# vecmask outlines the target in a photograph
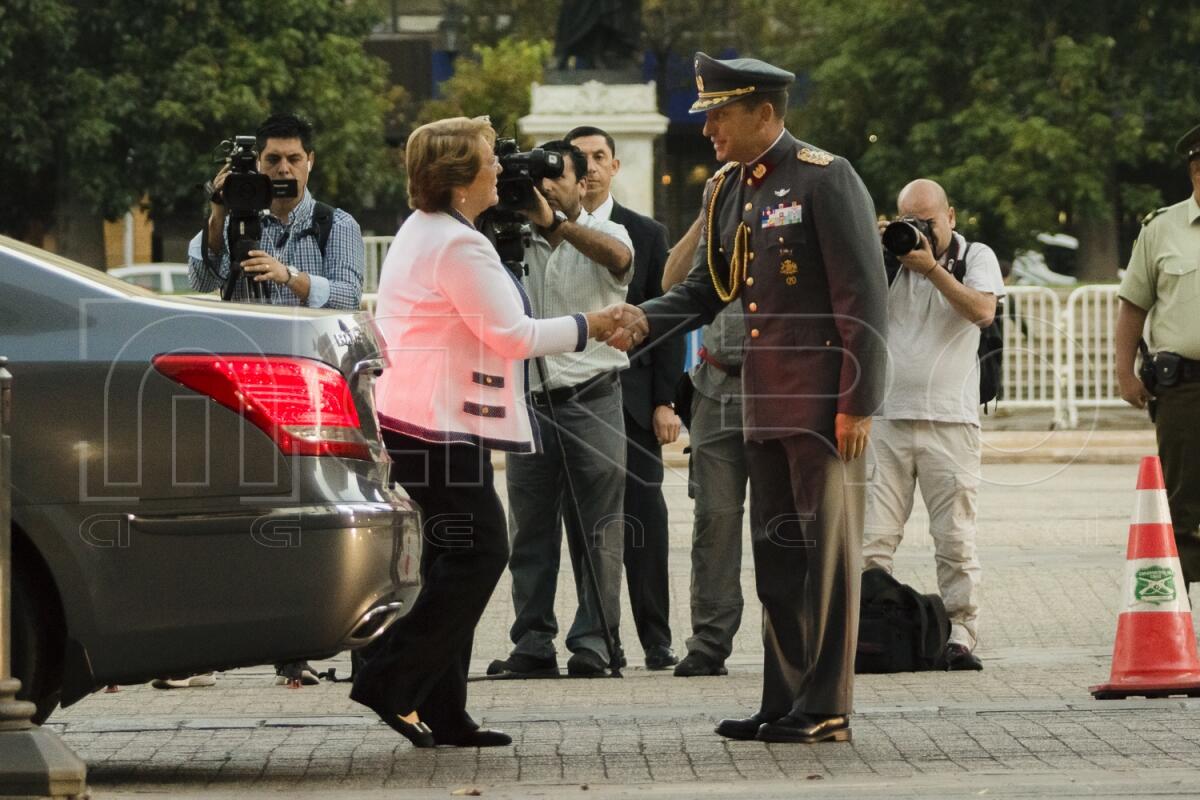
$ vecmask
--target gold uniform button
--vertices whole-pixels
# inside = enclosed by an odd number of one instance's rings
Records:
[[[481,412],[483,415],[487,415],[491,412],[490,411],[489,407],[485,406],[481,406]]]
[[[754,252],[750,252],[748,255],[748,259],[752,261],[752,259],[753,261],[755,256]]]
[[[754,283],[754,279],[751,275],[745,279],[745,284],[748,286],[752,286]]]
[[[752,210],[753,206],[752,203],[747,202],[744,206],[744,211],[748,212]]]
[[[753,180],[751,179],[747,179],[746,181],[746,185],[748,186],[752,186],[753,184]]]
[[[751,302],[748,306],[749,311],[752,312],[756,312],[758,308],[757,303],[753,302]]]
[[[759,338],[761,332],[757,329],[751,329],[750,334],[751,338]]]
[[[832,343],[831,340],[826,340],[825,343],[826,346],[831,346]]]
[[[492,378],[490,377],[486,377],[485,379],[485,383],[489,385],[492,384]]]

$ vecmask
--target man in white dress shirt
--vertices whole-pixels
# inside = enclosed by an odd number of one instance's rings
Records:
[[[510,633],[514,646],[510,657],[490,664],[488,674],[501,677],[539,677],[559,674],[554,641],[559,629],[554,610],[564,522],[571,530],[567,538],[574,571],[578,608],[564,643],[571,652],[567,673],[577,677],[601,676],[613,657],[606,641],[599,608],[578,545],[586,540],[594,564],[606,619],[614,628],[619,620],[623,543],[622,503],[625,480],[626,442],[618,372],[629,366],[626,354],[591,340],[582,352],[548,357],[529,364],[532,405],[541,437],[540,453],[508,455],[506,472],[510,512],[511,558],[515,620]],[[624,301],[632,275],[634,249],[625,227],[593,217],[582,206],[588,162],[580,150],[557,140],[542,146],[563,153],[564,173],[557,179],[544,179],[540,187],[555,215],[549,226],[537,226],[524,253],[528,274],[523,278],[535,318],[559,316],[564,310],[596,309]]]

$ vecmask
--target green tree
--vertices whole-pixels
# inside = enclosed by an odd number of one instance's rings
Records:
[[[812,89],[792,113],[796,131],[853,160],[883,213],[892,210],[897,189],[916,175],[942,181],[972,232],[1005,250],[1027,244],[1038,231],[1067,229],[1081,238],[1081,277],[1111,280],[1119,260],[1118,231],[1160,203],[1178,201],[1185,186],[1183,171],[1169,151],[1176,137],[1193,124],[1200,92],[1194,79],[1195,54],[1200,43],[1200,19],[1187,4],[1164,2],[1018,2],[986,4],[941,0],[861,0],[840,4],[777,0],[759,7],[765,54],[806,74]]]
[[[21,120],[19,127],[7,124],[0,152],[0,168],[18,189],[0,198],[0,228],[26,236],[57,220],[60,249],[69,254],[87,253],[82,232],[75,236],[71,226],[99,214],[112,219],[146,198],[154,215],[203,202],[198,187],[216,171],[213,149],[224,138],[251,131],[271,111],[294,110],[315,122],[317,165],[312,185],[321,198],[350,208],[395,184],[395,170],[388,161],[382,128],[390,109],[384,65],[364,52],[361,43],[380,14],[375,3],[331,0],[109,0],[104,3],[68,3],[61,0],[15,0],[5,5],[0,16],[0,115]]]
[[[455,74],[441,85],[442,99],[429,101],[422,106],[418,116],[419,123],[450,116],[490,116],[493,125],[501,136],[516,136],[518,120],[529,113],[531,102],[531,85],[542,80],[546,63],[552,54],[553,46],[548,40],[524,41],[514,38],[503,38],[495,46],[477,45],[470,57],[459,57],[455,65]]]

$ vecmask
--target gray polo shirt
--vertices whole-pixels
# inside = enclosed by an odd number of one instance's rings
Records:
[[[1128,266],[1119,290],[1120,297],[1149,312],[1150,346],[1152,350],[1174,352],[1191,359],[1200,359],[1200,230],[1200,206],[1193,195],[1155,215],[1143,228],[1134,246]]]
[[[612,304],[624,302],[634,271],[632,267],[620,277],[586,257],[565,239],[554,249],[535,229],[525,253],[528,273],[523,280],[535,318],[548,318],[597,310]],[[625,353],[590,338],[584,351],[545,357],[548,387],[554,389],[578,385],[603,372],[628,368],[629,360]],[[600,221],[583,209],[574,223],[602,232],[619,240],[633,253],[633,244],[624,226],[610,221]],[[538,370],[531,365],[530,384],[533,391],[543,390]]]

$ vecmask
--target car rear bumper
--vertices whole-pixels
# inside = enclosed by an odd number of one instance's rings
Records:
[[[207,513],[129,515],[127,546],[89,553],[92,567],[112,574],[98,585],[123,586],[106,597],[93,596],[93,615],[70,626],[70,636],[82,646],[90,673],[64,682],[82,692],[104,684],[141,682],[150,678],[326,655],[367,645],[407,612],[420,589],[420,519],[413,503],[399,496],[394,502],[360,502]],[[113,581],[117,572],[124,573],[124,581]]]

